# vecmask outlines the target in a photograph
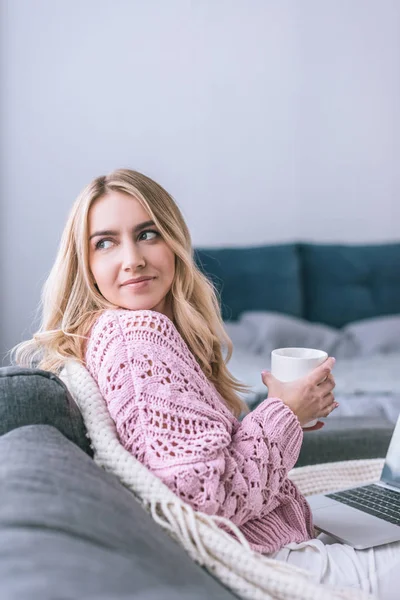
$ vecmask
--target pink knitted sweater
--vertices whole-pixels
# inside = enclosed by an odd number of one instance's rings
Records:
[[[265,553],[275,552],[287,543],[304,541],[314,536],[309,504],[286,475],[297,460],[302,441],[302,429],[295,414],[278,398],[268,398],[240,422],[235,418],[214,386],[206,377],[172,321],[161,313],[149,310],[134,311],[117,309],[105,311],[93,325],[86,349],[86,366],[97,383],[107,404],[122,445],[156,475],[177,495],[196,509],[212,515],[227,517],[238,526],[254,550]]]

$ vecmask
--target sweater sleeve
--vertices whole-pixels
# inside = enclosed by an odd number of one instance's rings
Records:
[[[207,380],[189,349],[171,321],[156,311],[136,311],[116,310],[104,312],[93,327],[86,351],[87,368],[97,382],[114,421],[122,444],[178,495],[197,510],[230,518],[238,526],[252,519],[266,514],[278,507],[280,492],[290,470],[297,460],[302,440],[302,429],[295,414],[278,398],[268,399],[239,423],[222,404],[221,400],[213,385]]]

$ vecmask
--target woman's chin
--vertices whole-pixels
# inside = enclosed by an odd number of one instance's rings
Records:
[[[136,310],[134,311],[141,310],[152,310],[152,306],[149,304],[142,304],[144,303],[138,304],[127,304],[125,303],[120,305],[120,308],[127,310]]]
[[[141,301],[125,301],[127,300],[121,301],[118,305],[119,307],[128,310],[157,310],[156,305],[157,307],[159,303],[150,300],[141,299]]]

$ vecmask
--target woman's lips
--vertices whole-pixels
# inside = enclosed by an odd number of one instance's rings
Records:
[[[126,284],[122,287],[127,288],[137,290],[145,287],[153,281],[153,277],[152,279],[148,279],[146,280],[133,283]]]

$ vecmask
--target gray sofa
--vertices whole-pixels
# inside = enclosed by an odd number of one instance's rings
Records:
[[[6,600],[95,599],[192,600],[209,599],[227,600],[237,597],[189,558],[185,551],[156,524],[119,480],[96,465],[80,412],[62,381],[52,374],[41,370],[8,367],[0,369],[0,567],[0,598]],[[377,438],[375,446],[370,442],[376,428],[370,429],[367,443],[362,434],[356,441],[343,430],[339,434],[343,440],[338,447],[336,433],[331,442],[336,451],[328,452],[329,444],[316,432],[305,434],[303,449],[303,463],[346,458],[342,450],[356,442],[363,457],[381,456],[385,453],[390,434]]]
[[[63,382],[53,374],[40,370],[9,367],[0,369],[0,568],[0,600],[101,599],[192,600],[209,599],[227,600],[237,597],[188,557],[185,551],[156,524],[119,480],[96,465],[81,415]],[[367,443],[362,435],[355,441],[353,432],[340,431],[341,445],[337,444],[337,431],[330,441],[334,451],[329,451],[329,431],[323,439],[317,431],[305,434],[301,458],[308,463],[345,459],[345,452],[354,452],[354,441],[358,446],[358,452],[362,457],[381,456],[385,453],[390,433],[376,438],[375,445],[370,442],[376,428],[370,429]]]

